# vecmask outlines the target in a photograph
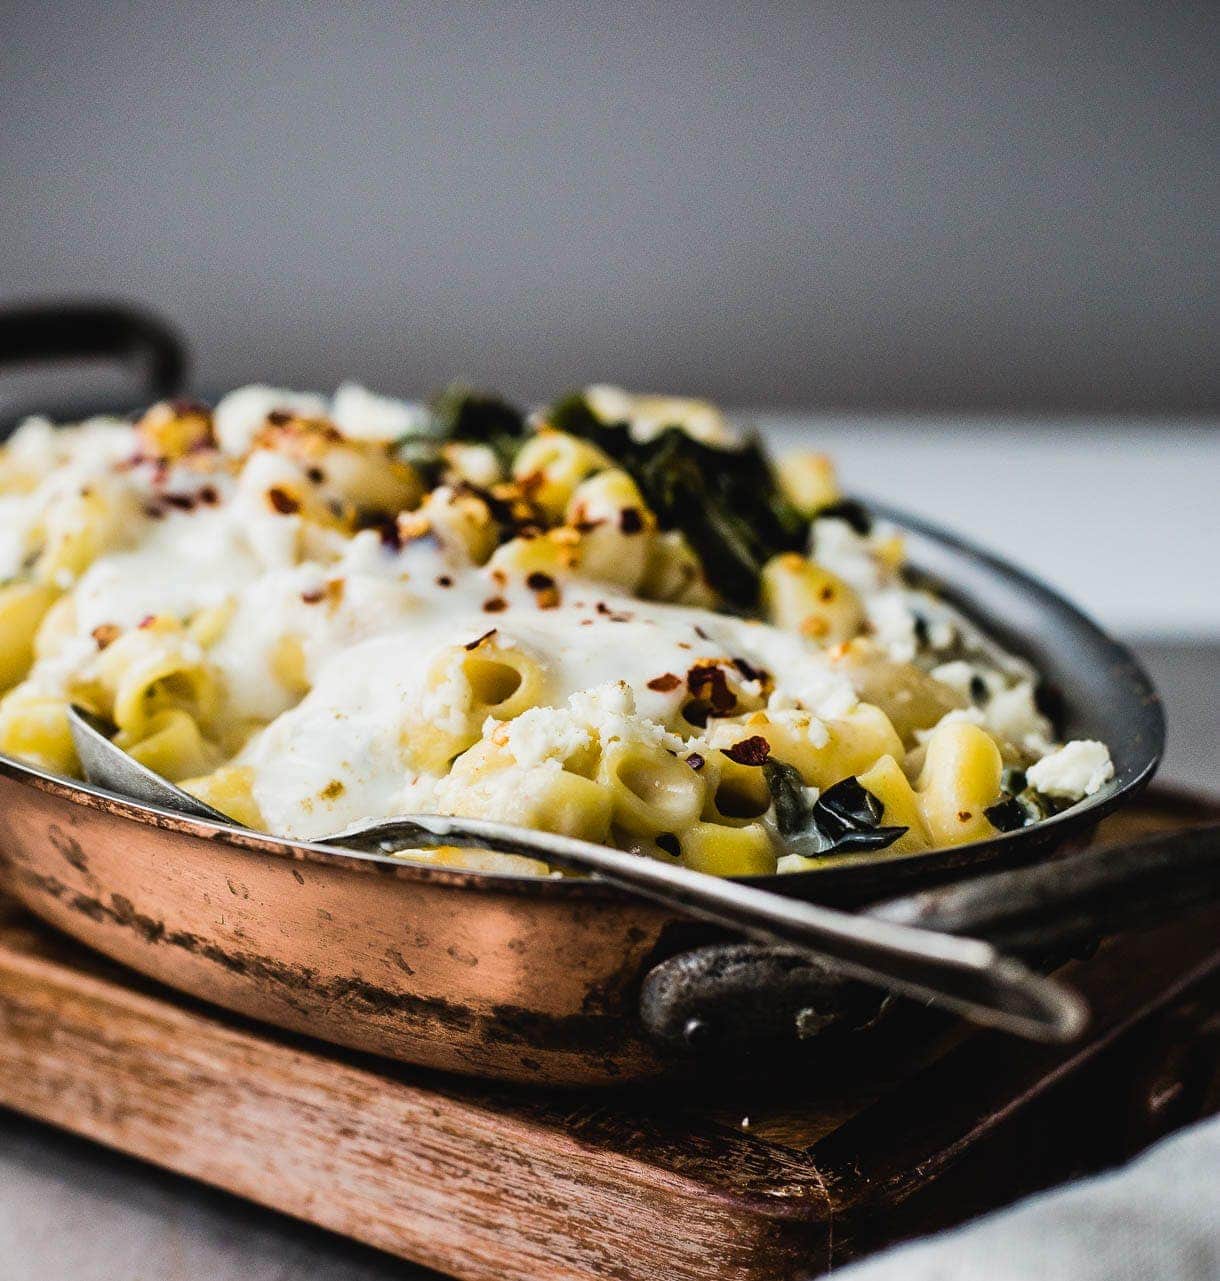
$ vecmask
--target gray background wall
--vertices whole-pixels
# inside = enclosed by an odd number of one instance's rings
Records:
[[[325,387],[352,373],[386,389],[417,393],[461,372],[529,396],[590,377],[710,393],[733,404],[1016,409],[1214,410],[1217,406],[1217,6],[1119,3],[537,4],[116,3],[0,1],[0,301],[82,292],[132,297],[162,310],[194,336],[198,383],[210,389],[257,377]]]

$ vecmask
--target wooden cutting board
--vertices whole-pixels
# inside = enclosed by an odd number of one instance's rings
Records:
[[[1175,1126],[1220,1106],[1220,911],[1209,911],[1108,945],[1069,972],[1093,1005],[1094,1019],[1085,1041],[1068,1048],[1033,1047],[908,1006],[856,1047],[816,1053],[799,1065],[760,1063],[732,1078],[711,1062],[700,1087],[551,1095],[460,1080],[357,1056],[218,1013],[97,958],[0,899],[0,1103],[271,1207],[470,1281],[557,1278],[790,1278],[808,1275],[907,1235],[952,1222],[1072,1173],[1118,1159]],[[1155,793],[1102,833],[1110,841],[1216,816],[1216,809]]]

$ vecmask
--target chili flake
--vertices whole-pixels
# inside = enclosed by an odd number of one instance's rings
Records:
[[[274,510],[280,514],[287,515],[296,514],[300,509],[300,501],[282,487],[274,486],[267,491],[267,498]]]
[[[666,693],[678,688],[682,682],[680,677],[672,673],[666,673],[647,681],[648,688],[658,692]]]
[[[770,757],[770,748],[769,743],[763,736],[752,736],[737,743],[725,750],[725,755],[736,763],[751,766],[763,766]]]

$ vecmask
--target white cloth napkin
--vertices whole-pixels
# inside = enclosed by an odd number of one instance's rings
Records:
[[[1220,1277],[1220,1120],[1219,1116],[1167,1138],[1119,1170],[1042,1193],[962,1227],[890,1250],[835,1274],[842,1281],[1218,1281]]]

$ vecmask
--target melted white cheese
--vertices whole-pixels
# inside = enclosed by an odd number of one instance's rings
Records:
[[[97,558],[75,586],[73,632],[35,666],[30,683],[58,698],[99,656],[98,631],[134,629],[152,614],[188,620],[212,608],[225,614],[218,636],[203,651],[234,722],[270,722],[249,741],[238,759],[254,773],[254,795],[270,831],[316,837],[360,819],[413,810],[452,812],[471,801],[455,789],[475,787],[479,811],[510,820],[571,755],[593,742],[642,741],[678,751],[693,731],[679,720],[693,666],[715,663],[745,706],[760,706],[764,688],[747,675],[752,667],[770,673],[769,716],[796,719],[813,744],[826,742],[825,722],[850,712],[858,700],[848,677],[800,636],[753,620],[636,599],[590,581],[563,581],[557,604],[466,560],[431,537],[388,548],[374,530],[346,538],[270,501],[276,489],[306,490],[304,465],[283,453],[250,447],[272,409],[334,418],[351,437],[385,441],[424,424],[422,409],[345,384],[332,400],[257,385],[233,392],[216,407],[215,428],[224,455],[203,471],[141,462],[131,424],[104,418],[61,432],[42,419],[28,420],[4,451],[5,476],[18,476],[17,490],[0,498],[0,581],[23,572],[48,511],[95,486],[132,511],[115,548]],[[834,519],[814,522],[815,557],[860,592],[876,643],[897,661],[910,661],[920,648],[915,611],[942,652],[962,641],[965,653],[932,673],[968,699],[981,678],[987,697],[947,717],[972,721],[1041,760],[1029,769],[1029,783],[1052,795],[1076,799],[1096,791],[1114,772],[1103,744],[1073,743],[1052,752],[1051,728],[1034,706],[1032,672],[990,644],[943,605],[900,587],[883,571],[872,540]],[[471,781],[419,771],[409,749],[422,727],[469,728],[471,690],[460,674],[461,651],[494,628],[497,644],[524,650],[542,673],[540,704],[502,725],[492,720],[480,728],[515,761],[515,768]],[[588,393],[607,419],[627,419],[640,440],[678,420],[699,438],[723,444],[724,419],[703,403],[640,397],[603,386]],[[286,641],[296,646],[301,668],[291,680],[279,662]]]
[[[445,590],[418,567],[405,584],[400,623],[339,651],[318,666],[310,693],[254,739],[241,758],[256,771],[255,798],[272,829],[296,835],[319,835],[355,820],[403,809],[409,794],[417,809],[441,805],[441,782],[408,771],[402,742],[421,724],[443,724],[466,692],[461,686],[432,688],[428,677],[447,650],[474,642],[494,627],[497,644],[521,648],[537,662],[543,674],[542,706],[509,723],[506,742],[519,764],[526,770],[571,752],[592,729],[602,740],[642,738],[677,748],[682,740],[667,732],[687,698],[686,674],[701,661],[724,664],[730,685],[745,686],[731,663],[735,657],[775,674],[778,700],[798,703],[816,716],[839,716],[857,703],[851,683],[798,637],[765,624],[617,595],[594,583],[565,583],[559,607],[540,610],[531,592],[499,589],[484,570],[467,571]],[[507,602],[505,610],[488,614],[483,604],[494,596]],[[670,690],[649,687],[665,674],[678,678]],[[437,577],[447,570],[438,556],[432,567]]]

